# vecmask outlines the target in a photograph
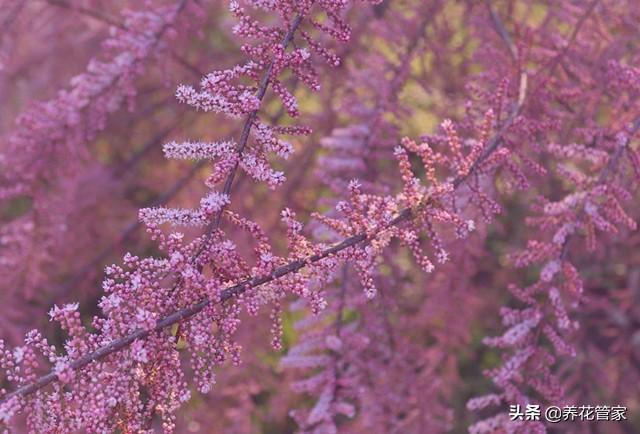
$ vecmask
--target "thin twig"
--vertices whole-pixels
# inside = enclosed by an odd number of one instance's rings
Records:
[[[103,12],[92,9],[86,8],[82,6],[72,4],[65,0],[45,0],[51,5],[71,10],[82,14],[115,27],[119,28],[126,31],[128,30],[126,26],[115,19],[103,13]]]
[[[120,178],[137,165],[148,153],[157,148],[160,143],[176,128],[179,123],[175,122],[158,133],[154,134],[153,137],[144,144],[141,149],[136,152],[128,159],[114,170],[112,175],[116,178]]]
[[[236,162],[227,177],[224,184],[222,193],[229,197],[235,176],[245,149],[248,142],[250,133],[257,116],[259,108],[249,113],[244,123],[238,145],[236,151],[238,157]],[[192,263],[197,262],[199,258],[208,247],[213,237],[213,234],[219,229],[222,215],[227,207],[223,205],[208,225],[205,234],[205,239],[200,245],[196,253],[191,259]],[[273,60],[268,66],[261,79],[256,95],[257,101],[262,101],[269,86],[274,64]],[[290,27],[281,42],[282,47],[286,48],[292,40],[297,29],[301,23],[303,18],[303,14],[298,14],[294,19]],[[176,281],[171,291],[172,293],[182,285],[181,275]],[[196,264],[196,268],[201,272],[203,268],[203,264]]]
[[[245,121],[236,152],[238,153],[238,158],[234,166],[230,172],[225,182],[222,193],[229,196],[237,170],[239,166],[241,157],[248,142],[249,136],[254,123],[257,117],[258,109],[250,112]],[[263,75],[256,96],[259,102],[263,99],[269,86],[274,65],[272,61]],[[219,228],[221,220],[225,207],[223,206],[218,212],[209,226],[207,232],[207,239],[203,244],[199,253],[207,246],[214,231]],[[294,35],[302,20],[303,16],[299,13],[294,19],[288,31],[281,42],[282,47],[287,47],[292,40]]]
[[[534,74],[535,79],[544,71],[549,67],[549,72],[546,77],[552,77],[555,70],[564,56],[565,56],[571,46],[576,39],[579,32],[581,28],[591,14],[597,4],[600,0],[593,0],[589,5],[584,13],[578,21],[565,45],[557,56],[555,56],[551,64],[543,66]]]
[[[514,43],[513,42],[502,21],[497,13],[492,6],[490,0],[486,0],[486,4],[490,14],[495,29],[505,43],[508,49],[510,55],[515,64],[518,60],[518,53]]]

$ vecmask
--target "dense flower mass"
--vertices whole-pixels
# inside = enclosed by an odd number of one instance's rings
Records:
[[[629,0],[456,2],[407,0],[156,0],[0,2],[0,274],[0,428],[3,432],[88,433],[218,432],[223,433],[486,433],[605,432],[613,434],[640,431],[636,385],[640,378],[638,183],[640,179],[640,85],[637,6]],[[554,406],[565,409],[559,425],[544,412]]]

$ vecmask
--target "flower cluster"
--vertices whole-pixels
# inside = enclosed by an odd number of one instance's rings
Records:
[[[637,188],[640,179],[637,47],[638,12],[630,0],[597,0],[537,5],[518,0],[508,2],[378,1],[357,9],[347,0],[145,0],[143,9],[132,0],[115,3],[50,1],[45,5],[9,1],[0,12],[0,88],[10,103],[0,107],[0,131],[28,99],[52,94],[39,77],[62,81],[78,64],[61,65],[60,54],[76,42],[94,60],[66,91],[18,117],[21,128],[2,142],[0,197],[10,199],[0,208],[0,268],[6,300],[0,320],[0,429],[39,432],[287,432],[293,421],[304,434],[340,433],[547,432],[545,420],[509,420],[509,406],[576,405],[603,400],[633,407],[639,377],[637,293],[640,287]],[[590,423],[586,429],[616,433],[636,427],[631,419],[623,424]],[[100,291],[96,273],[126,241],[126,255],[105,269]],[[22,333],[47,311],[55,329]],[[199,85],[179,85],[174,95],[164,89],[169,81],[187,82],[201,76]],[[62,36],[46,46],[53,53],[40,63],[42,42],[53,34]],[[49,23],[21,39],[33,21]],[[467,411],[480,413],[475,422],[459,406],[468,396]],[[188,165],[188,172],[178,180],[171,175]],[[150,140],[138,148],[129,143],[148,136]],[[133,111],[125,116],[117,112],[125,104]],[[207,74],[212,58],[219,69]],[[301,136],[310,136],[301,153]]]

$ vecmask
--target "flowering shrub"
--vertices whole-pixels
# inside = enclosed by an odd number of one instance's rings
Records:
[[[198,1],[192,0],[8,2],[0,3],[0,88],[4,93],[0,124],[1,274],[0,427],[12,432],[80,432],[537,433],[555,429],[545,418],[518,418],[512,409],[531,406],[625,406],[630,411],[624,421],[568,420],[561,427],[567,432],[632,432],[639,429],[637,391],[640,355],[638,297],[637,183],[640,179],[637,26],[640,16],[632,1],[596,0],[582,3],[509,0],[502,2],[291,0]],[[52,35],[59,41],[43,52]]]

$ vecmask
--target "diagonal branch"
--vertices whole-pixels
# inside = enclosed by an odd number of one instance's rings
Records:
[[[248,141],[250,132],[257,117],[258,109],[249,113],[244,123],[238,146],[236,151],[239,157],[226,179],[223,189],[223,194],[229,195],[241,158]],[[274,61],[272,61],[267,68],[262,77],[256,96],[259,101],[263,99],[269,86],[274,65]],[[223,206],[218,212],[207,229],[207,239],[196,256],[198,256],[209,243],[213,232],[219,228],[221,220],[225,207]],[[294,19],[288,31],[281,42],[281,47],[286,48],[291,42],[295,33],[303,18],[302,14],[298,14]]]
[[[222,193],[227,196],[230,196],[231,189],[243,154],[248,142],[250,133],[258,114],[259,108],[249,113],[244,123],[238,145],[236,151],[238,159],[226,178]],[[196,253],[191,260],[196,263],[198,259],[208,247],[215,232],[219,229],[222,215],[227,207],[223,205],[213,218],[207,227],[205,238]],[[260,102],[264,98],[270,82],[275,60],[268,65],[268,66],[261,79],[256,95],[257,98]],[[281,42],[281,47],[286,48],[293,39],[295,33],[301,23],[303,18],[303,14],[298,14],[294,19],[290,27]],[[176,281],[172,289],[172,293],[182,285],[181,275]],[[198,263],[196,266],[199,271],[202,271],[203,265]]]
[[[560,62],[567,53],[575,41],[580,30],[593,11],[600,0],[593,0],[588,6],[583,15],[579,19],[567,41],[559,53],[553,59],[551,63],[541,67],[534,75],[535,79],[543,72],[548,69],[547,77],[552,77]]]

